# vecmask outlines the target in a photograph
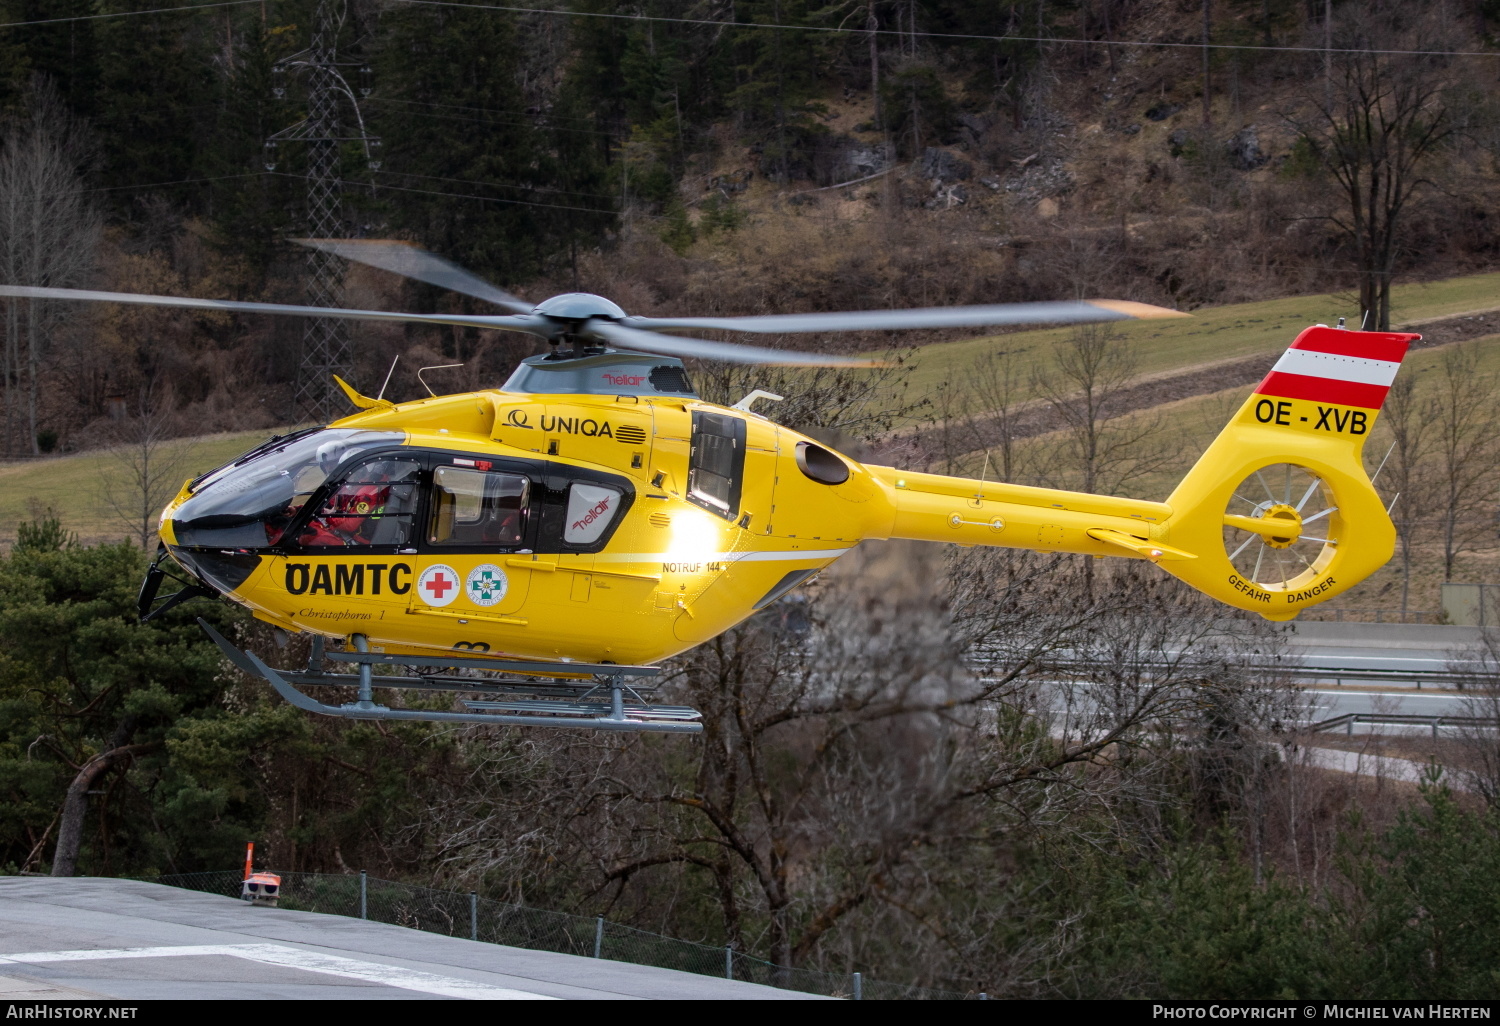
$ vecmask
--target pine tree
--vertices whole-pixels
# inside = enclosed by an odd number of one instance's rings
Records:
[[[214,117],[199,158],[206,185],[206,211],[221,249],[243,260],[256,278],[264,278],[293,223],[290,211],[299,209],[304,182],[290,175],[284,162],[268,172],[265,142],[269,135],[295,121],[298,115],[289,102],[276,100],[273,93],[273,65],[300,46],[298,25],[279,19],[265,20],[260,9],[227,18],[221,27],[224,43],[213,83]],[[311,13],[304,8],[301,13],[303,22]]]
[[[549,250],[542,213],[555,198],[541,191],[547,185],[544,141],[536,126],[536,112],[527,112],[517,80],[517,46],[513,19],[497,12],[442,8],[396,8],[384,16],[376,72],[378,90],[369,105],[386,145],[382,185],[392,193],[392,223],[434,250],[500,282],[515,282],[537,272]]]
[[[746,0],[736,9],[745,26],[734,33],[737,85],[727,99],[739,113],[743,130],[763,148],[762,170],[783,182],[808,174],[811,139],[823,129],[815,117],[823,108],[812,100],[819,90],[819,77],[825,43],[820,34],[770,26],[794,26],[816,22],[806,0]]]
[[[51,77],[63,100],[76,115],[87,117],[97,114],[100,82],[100,57],[96,31],[100,21],[85,20],[26,26],[14,31],[14,39],[20,44],[29,71]],[[96,13],[91,0],[14,0],[13,10],[23,22],[82,17]]]
[[[204,190],[188,180],[197,178],[202,130],[213,121],[210,39],[218,20],[202,13],[166,13],[99,20],[94,30],[98,45],[98,89],[94,127],[100,138],[102,184],[110,190],[116,209],[126,208],[151,184],[153,192],[170,196],[180,208],[196,208]],[[151,9],[159,5],[147,0],[112,0],[103,6],[108,13]]]

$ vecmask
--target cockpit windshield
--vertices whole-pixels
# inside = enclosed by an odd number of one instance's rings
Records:
[[[193,494],[174,514],[174,531],[178,545],[244,548],[262,548],[276,543],[296,515],[339,464],[360,451],[405,442],[405,433],[368,431],[353,429],[328,429],[293,435],[262,447],[197,481]]]

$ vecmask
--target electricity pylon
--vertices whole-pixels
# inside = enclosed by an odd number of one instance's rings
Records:
[[[347,12],[346,0],[319,0],[309,47],[273,66],[273,92],[278,99],[285,98],[287,72],[294,73],[305,89],[307,114],[303,120],[271,135],[266,141],[266,170],[275,170],[280,144],[294,142],[304,144],[306,159],[305,233],[312,238],[338,238],[350,235],[343,207],[340,152],[343,143],[360,142],[371,170],[378,170],[380,140],[367,133],[357,97],[340,68],[359,67],[361,97],[370,93],[370,69],[361,62],[339,61],[337,47]],[[315,420],[332,420],[343,399],[333,383],[332,374],[348,375],[349,345],[347,322],[339,319],[314,318],[307,320],[296,380],[295,403],[304,414]],[[343,260],[317,250],[308,250],[306,294],[308,306],[343,307]]]

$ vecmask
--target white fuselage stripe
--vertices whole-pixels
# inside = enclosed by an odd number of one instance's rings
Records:
[[[667,552],[657,553],[601,553],[595,556],[596,562],[628,563],[678,562],[691,561],[740,562],[819,560],[836,559],[850,551],[847,547],[842,549],[799,550],[731,553],[693,553],[682,555]]]
[[[244,944],[240,945],[202,945],[110,949],[88,949],[0,954],[0,964],[33,964],[118,959],[195,956],[223,956],[240,958],[264,964],[302,970],[447,997],[487,1000],[552,999],[546,995],[500,987],[393,966],[274,944]]]
[[[1387,387],[1392,385],[1401,363],[1299,349],[1288,349],[1274,366],[1272,371]]]

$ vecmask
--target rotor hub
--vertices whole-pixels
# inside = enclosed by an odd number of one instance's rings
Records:
[[[1295,507],[1286,503],[1276,503],[1267,507],[1260,515],[1260,519],[1271,521],[1286,521],[1286,534],[1268,534],[1263,536],[1267,545],[1274,549],[1285,549],[1291,547],[1298,539],[1301,533],[1302,517]]]
[[[562,321],[580,323],[592,318],[601,318],[609,320],[623,320],[626,316],[625,311],[615,303],[598,295],[587,293],[567,293],[551,297],[536,306],[531,313]]]

